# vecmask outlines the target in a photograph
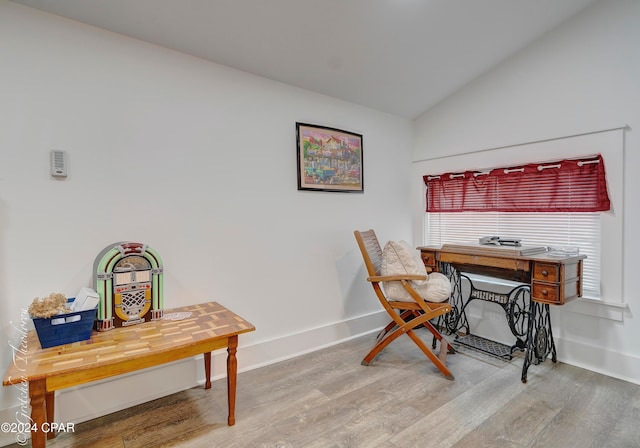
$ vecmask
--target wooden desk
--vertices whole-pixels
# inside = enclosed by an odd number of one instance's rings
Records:
[[[228,425],[235,425],[235,407],[237,364],[236,354],[239,334],[254,331],[254,326],[216,302],[211,302],[164,311],[165,316],[175,313],[192,313],[189,317],[179,320],[158,320],[102,332],[93,332],[89,340],[50,348],[42,349],[34,331],[30,331],[20,346],[25,350],[8,369],[3,381],[5,386],[28,382],[33,427],[31,431],[32,447],[45,448],[47,438],[54,438],[56,433],[47,431],[54,419],[54,392],[58,390],[198,355],[204,354],[206,389],[211,388],[211,351],[227,348]]]
[[[510,358],[514,350],[524,350],[525,356],[521,381],[526,382],[528,366],[542,362],[551,354],[552,361],[556,363],[556,352],[549,315],[549,305],[562,305],[582,295],[582,261],[587,256],[581,255],[560,258],[551,256],[547,253],[525,256],[516,253],[517,248],[484,247],[471,245],[467,247],[446,245],[441,247],[418,247],[427,270],[445,273],[453,280],[452,306],[454,310],[445,323],[446,328],[458,338],[462,329],[466,330],[464,338],[458,339],[462,343],[498,356]],[[503,345],[472,335],[465,311],[468,304],[475,299],[493,302],[503,307],[512,333],[516,338],[516,343],[505,351],[495,347]],[[522,283],[507,293],[499,293],[476,289],[471,279],[463,273],[478,274],[505,279]],[[462,298],[461,278],[467,278],[471,288],[469,297]]]

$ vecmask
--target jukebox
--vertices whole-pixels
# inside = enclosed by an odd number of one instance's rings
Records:
[[[133,242],[121,242],[106,248],[99,254],[94,263],[95,284],[99,299],[96,329],[101,332],[117,327],[132,325],[162,318],[164,302],[163,297],[163,271],[162,260],[154,250],[144,244]]]

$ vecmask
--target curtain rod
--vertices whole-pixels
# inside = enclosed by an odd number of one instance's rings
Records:
[[[550,138],[527,142],[513,144],[482,149],[447,155],[417,160],[413,161],[412,164],[429,161],[458,156],[479,153],[502,149],[515,147],[558,140],[577,137],[618,130],[630,130],[630,125],[626,124],[622,126],[606,129],[575,134],[559,137]]]

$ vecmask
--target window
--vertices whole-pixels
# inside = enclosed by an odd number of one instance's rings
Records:
[[[425,223],[424,240],[426,245],[441,245],[447,243],[466,243],[477,241],[480,236],[499,235],[497,236],[520,238],[524,246],[576,246],[580,248],[580,253],[587,256],[583,263],[583,297],[600,298],[600,212],[567,213],[551,213],[464,212],[460,213],[446,212],[444,213],[427,213]]]
[[[573,311],[601,317],[613,313],[620,318],[624,299],[622,286],[623,258],[623,233],[624,137],[627,127],[620,127],[605,130],[554,138],[540,138],[532,142],[483,149],[478,148],[455,154],[414,161],[414,240],[417,245],[440,244],[453,238],[451,232],[465,226],[472,233],[460,234],[460,240],[450,240],[457,243],[475,241],[481,236],[494,235],[521,238],[525,244],[562,245],[577,245],[590,261],[585,267],[585,284],[583,290],[585,299],[601,297],[597,301],[607,309],[592,308],[593,301],[577,301],[567,308]],[[553,161],[561,158],[576,159],[586,154],[601,154],[606,163],[607,187],[611,204],[610,211],[571,213],[570,221],[565,212],[553,213],[544,213],[544,226],[538,222],[540,212],[522,211],[523,215],[499,212],[481,213],[475,219],[471,212],[441,214],[438,222],[426,211],[426,194],[423,176],[432,173],[458,173],[472,169],[482,171],[489,167],[506,166],[515,166],[533,161]],[[559,225],[565,225],[569,232],[564,240],[556,240],[549,237],[551,233],[559,234]],[[531,224],[527,224],[528,214],[533,215]],[[460,222],[449,221],[452,215]],[[538,243],[540,234],[545,239]],[[529,226],[535,235],[529,235]],[[525,222],[516,221],[524,216]],[[563,219],[567,219],[566,224],[560,224]]]
[[[427,226],[426,239],[428,244],[461,243],[476,242],[478,237],[494,235],[522,239],[523,245],[568,246],[578,247],[587,258],[583,263],[583,296],[600,297],[600,211],[608,211],[610,207],[603,157],[599,156],[542,163],[532,163],[514,167],[506,167],[487,170],[424,176],[426,191]]]

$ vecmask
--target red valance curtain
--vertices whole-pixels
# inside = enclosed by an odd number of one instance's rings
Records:
[[[497,168],[481,172],[471,171],[460,173],[446,173],[438,175],[425,175],[423,179],[427,187],[427,212],[499,211],[504,212],[586,212],[605,211],[610,209],[610,202],[607,190],[604,162],[601,155],[581,159],[556,161],[504,168]]]

